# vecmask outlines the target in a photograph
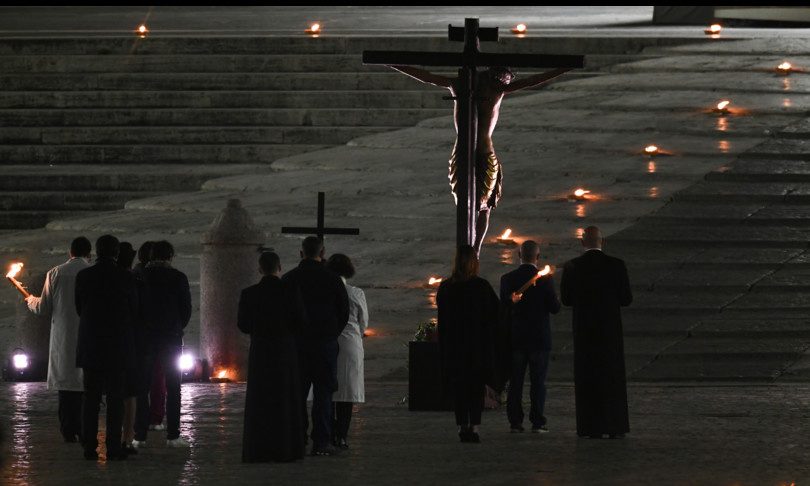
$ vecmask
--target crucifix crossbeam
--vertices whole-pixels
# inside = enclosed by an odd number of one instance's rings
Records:
[[[359,228],[326,228],[324,223],[325,217],[325,192],[318,192],[317,222],[316,227],[282,227],[281,234],[315,234],[319,239],[323,241],[326,234],[339,235],[359,235]]]
[[[457,203],[457,245],[470,244],[479,250],[488,222],[490,206],[485,207],[486,219],[482,225],[480,221],[479,211],[483,212],[476,182],[476,172],[479,116],[478,109],[487,95],[481,95],[477,69],[484,66],[492,68],[498,66],[546,68],[584,68],[584,56],[570,55],[523,54],[492,54],[480,52],[479,41],[498,41],[498,28],[480,28],[478,19],[466,18],[464,28],[448,26],[448,40],[464,42],[464,51],[460,53],[389,51],[363,51],[363,63],[367,65],[384,65],[391,66],[423,82],[448,87],[420,77],[397,67],[414,65],[431,66],[459,66],[458,78],[452,81],[452,91],[456,106],[457,140],[454,155],[458,163],[451,171],[455,170],[454,190]],[[476,237],[477,226],[481,228]],[[489,151],[493,154],[490,143]],[[489,138],[491,131],[485,135]]]

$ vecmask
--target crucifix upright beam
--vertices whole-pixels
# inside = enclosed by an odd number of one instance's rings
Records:
[[[363,51],[363,63],[367,65],[411,65],[436,66],[459,66],[456,94],[457,115],[456,119],[458,134],[456,153],[459,161],[457,168],[457,225],[456,238],[458,247],[465,244],[473,245],[476,238],[476,219],[479,208],[476,186],[476,156],[478,121],[476,90],[478,84],[477,69],[482,66],[534,67],[539,68],[579,68],[584,66],[584,56],[565,55],[509,54],[489,54],[480,52],[479,41],[498,41],[498,28],[480,28],[478,19],[466,18],[464,28],[448,26],[448,38],[452,41],[464,41],[463,53],[448,53],[393,51]]]
[[[317,218],[315,227],[282,227],[281,234],[315,234],[323,242],[325,234],[344,235],[359,235],[359,228],[329,228],[325,227],[325,192],[318,192],[318,197]]]

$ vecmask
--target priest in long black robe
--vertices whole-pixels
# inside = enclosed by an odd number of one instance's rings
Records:
[[[563,304],[573,308],[574,364],[577,434],[593,438],[607,435],[613,438],[623,437],[629,430],[622,324],[620,307],[630,305],[632,297],[626,266],[622,260],[606,255],[601,250],[604,240],[598,227],[592,226],[585,229],[582,240],[586,253],[565,263],[561,284],[561,299]]]
[[[300,411],[302,407],[296,338],[296,328],[304,325],[305,317],[303,303],[300,292],[295,286],[280,280],[280,264],[278,254],[266,252],[259,257],[260,272],[264,275],[260,283],[243,290],[240,298],[237,324],[240,330],[251,337],[245,410],[242,458],[243,462],[289,462],[304,458],[305,453],[304,426]]]

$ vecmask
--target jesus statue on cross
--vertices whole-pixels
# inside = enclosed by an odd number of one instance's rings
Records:
[[[475,236],[474,249],[479,252],[488,228],[490,210],[496,207],[501,194],[501,185],[503,176],[501,164],[495,154],[491,138],[498,120],[500,106],[504,95],[543,84],[569,71],[574,68],[561,68],[548,71],[517,80],[509,67],[491,67],[485,71],[478,73],[473,91],[478,119],[475,152],[476,200],[478,205],[475,227]],[[459,128],[458,79],[435,74],[422,69],[409,66],[391,65],[393,69],[424,83],[448,89],[454,100],[454,121],[457,134]],[[449,181],[456,205],[458,203],[457,150],[459,141],[457,137],[449,163]]]

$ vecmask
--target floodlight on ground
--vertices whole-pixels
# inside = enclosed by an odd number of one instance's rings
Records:
[[[28,369],[30,363],[27,354],[26,354],[20,350],[18,353],[12,356],[12,365],[14,369],[19,371]]]
[[[178,366],[181,372],[185,373],[190,371],[194,369],[195,365],[195,361],[193,357],[189,354],[182,354],[178,360]]]

